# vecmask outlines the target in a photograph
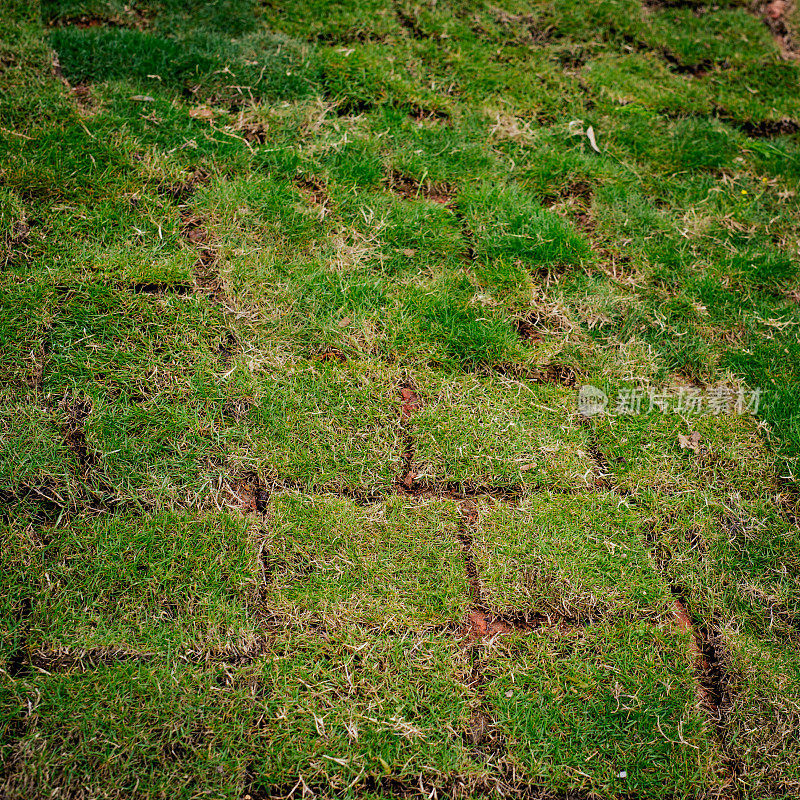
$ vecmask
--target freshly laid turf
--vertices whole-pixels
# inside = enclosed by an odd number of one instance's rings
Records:
[[[700,4],[673,0],[341,2],[0,0],[0,798],[15,798],[525,797],[582,800],[765,800],[800,796],[800,402],[800,12],[794,2]]]

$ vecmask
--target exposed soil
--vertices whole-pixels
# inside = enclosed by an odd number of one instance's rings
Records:
[[[402,431],[403,450],[402,454],[403,470],[398,479],[399,485],[404,489],[409,491],[414,488],[416,476],[413,463],[415,447],[412,433],[410,427],[410,417],[423,407],[420,400],[414,389],[409,383],[400,387],[401,404],[400,409],[400,420]]]
[[[684,588],[675,584],[670,584],[673,601],[671,609],[673,621],[677,629],[690,634],[690,650],[694,661],[698,701],[708,714],[712,721],[728,767],[728,777],[719,798],[734,800],[739,797],[737,785],[741,767],[738,757],[731,750],[728,740],[726,710],[731,704],[728,689],[728,681],[724,667],[724,646],[720,632],[690,612],[691,604]],[[672,557],[669,550],[661,544],[659,530],[653,525],[649,525],[646,534],[646,539],[657,569],[665,578],[669,571]],[[703,549],[697,531],[690,534],[692,547],[700,553]]]
[[[513,321],[513,325],[520,338],[526,341],[535,342],[542,341],[546,333],[539,324],[538,315],[532,314],[525,317],[518,318]]]
[[[715,65],[712,61],[707,60],[691,63],[685,63],[668,50],[663,49],[658,52],[669,66],[672,71],[678,74],[688,74],[697,77],[703,77],[713,70]]]
[[[541,44],[549,40],[552,32],[552,26],[543,27],[535,15],[519,13],[519,14],[510,13],[500,8],[493,8],[494,19],[501,25],[506,28],[509,34],[509,43],[521,45]]]
[[[552,332],[571,328],[569,321],[558,313],[541,309],[534,309],[525,315],[513,319],[512,324],[520,338],[524,341],[535,343],[543,340]]]
[[[183,283],[157,282],[137,282],[128,285],[129,289],[135,294],[161,295],[170,294],[175,294],[183,296],[191,294],[194,288],[191,285]]]
[[[429,38],[428,34],[420,27],[417,19],[412,13],[408,13],[402,8],[401,3],[395,0],[394,5],[395,14],[402,28],[414,39],[423,41]]]
[[[181,234],[188,243],[196,247],[199,253],[193,268],[194,277],[197,288],[208,295],[210,300],[215,303],[221,302],[224,296],[223,282],[219,270],[219,260],[217,252],[211,241],[210,235],[204,226],[202,219],[183,209],[181,215]]]
[[[246,418],[252,407],[252,402],[250,398],[233,398],[225,401],[222,411],[224,416],[236,422],[238,422]]]
[[[588,429],[589,433],[589,443],[587,448],[587,452],[594,466],[594,483],[597,489],[603,490],[619,492],[618,488],[615,484],[613,478],[613,473],[607,458],[599,444],[595,430],[590,418],[583,415],[579,414],[577,418],[579,424]]]
[[[423,108],[418,106],[412,105],[409,112],[409,116],[415,121],[419,123],[433,122],[438,123],[445,122],[450,119],[450,113],[443,109],[439,109]]]
[[[327,193],[327,187],[324,182],[312,176],[295,178],[294,184],[313,205],[322,207],[326,207],[330,204],[330,199]]]
[[[232,366],[234,358],[239,348],[239,344],[233,332],[228,330],[223,339],[219,344],[217,349],[219,358],[221,365],[224,369],[228,369]]]
[[[22,219],[15,222],[12,227],[10,234],[2,244],[0,251],[0,269],[7,269],[15,266],[19,263],[18,260],[24,255],[24,251],[30,237],[31,227],[27,220]]]
[[[800,46],[795,40],[787,21],[790,17],[793,6],[792,0],[770,0],[766,2],[759,0],[757,10],[772,34],[784,58],[792,60],[800,59]]]
[[[567,365],[556,363],[551,363],[543,366],[539,369],[537,380],[541,383],[553,383],[568,387],[575,387],[578,383],[578,378],[573,368]]]
[[[678,590],[673,590],[675,594],[672,606],[672,614],[678,629],[691,634],[690,645],[691,651],[695,661],[695,667],[698,678],[698,698],[714,719],[719,718],[719,709],[722,699],[721,671],[715,647],[704,628],[696,626],[690,617],[683,599]]]
[[[339,349],[331,347],[328,347],[320,352],[313,355],[312,357],[320,361],[327,362],[331,362],[346,363],[348,360],[347,356]]]
[[[20,600],[20,605],[17,615],[17,623],[22,630],[20,642],[15,650],[9,655],[5,670],[11,678],[16,678],[30,671],[31,666],[28,656],[28,644],[29,622],[33,612],[32,599],[23,596]]]
[[[451,205],[454,201],[456,188],[445,182],[435,182],[427,180],[421,182],[414,178],[392,169],[384,179],[384,184],[391,192],[409,200],[417,200],[421,198],[447,206]]]
[[[160,187],[160,191],[163,195],[168,196],[179,202],[186,202],[197,189],[197,188],[207,183],[210,179],[210,175],[203,168],[196,168],[186,180]]]
[[[39,510],[44,521],[51,521],[69,507],[69,502],[61,496],[58,486],[54,483],[45,482],[38,485],[22,484],[13,489],[0,490],[0,505],[3,509],[2,518],[9,523],[11,519],[10,509],[24,502],[31,504]]]
[[[85,423],[92,411],[92,406],[89,398],[79,399],[64,397],[58,406],[65,418],[62,430],[65,442],[76,458],[81,476],[86,478],[89,472],[96,462],[95,454],[88,450],[85,433]]]
[[[232,485],[232,490],[239,504],[240,510],[244,513],[256,512],[263,513],[267,510],[271,493],[269,488],[261,479],[258,474],[251,472],[235,480]]]
[[[594,192],[594,186],[583,178],[568,181],[564,186],[556,187],[552,190],[547,191],[540,196],[543,203],[551,203],[561,200],[568,200],[572,201],[580,208],[589,209]]]
[[[84,83],[72,85],[71,90],[80,111],[84,114],[92,114],[96,109],[96,105],[91,90],[91,85]]]
[[[496,374],[520,380],[525,380],[541,384],[548,383],[555,384],[571,388],[579,384],[579,377],[573,368],[567,365],[556,363],[545,364],[535,368],[531,368],[526,365],[510,362],[502,362],[489,367],[482,367],[477,371],[483,374]]]
[[[783,118],[779,120],[739,121],[731,121],[736,125],[746,134],[752,138],[772,138],[787,135],[792,135],[800,132],[800,123],[790,118]]]
[[[459,507],[459,523],[458,536],[462,546],[462,553],[474,611],[484,613],[488,611],[483,601],[481,584],[473,553],[474,538],[473,532],[478,522],[478,513],[476,507],[471,502],[462,502]]]
[[[643,4],[646,8],[653,9],[667,9],[684,8],[693,9],[698,16],[707,12],[707,5],[697,0],[644,0]]]
[[[138,10],[126,6],[123,14],[97,14],[89,13],[66,16],[49,22],[49,27],[73,27],[81,29],[90,29],[102,27],[119,28],[127,28],[143,30],[150,24],[149,18]]]

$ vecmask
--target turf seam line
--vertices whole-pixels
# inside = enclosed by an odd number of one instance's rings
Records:
[[[414,201],[422,199],[442,205],[447,208],[452,208],[456,192],[455,186],[445,181],[432,182],[428,179],[421,181],[395,169],[390,169],[384,174],[383,184],[389,192],[410,201]],[[461,217],[456,213],[457,219]]]
[[[730,751],[727,735],[724,707],[726,677],[720,656],[721,633],[690,613],[685,591],[678,584],[668,583],[673,598],[672,613],[677,629],[690,634],[690,647],[694,661],[698,702],[706,711],[711,720],[729,770],[729,775],[720,798],[726,800],[736,800],[740,797],[738,783],[741,772],[741,763]],[[603,488],[622,494],[615,485],[609,463],[598,442],[594,425],[589,417],[578,415],[579,423],[589,429],[591,438],[590,455],[597,469],[596,483]],[[670,554],[660,546],[657,532],[651,527],[646,537],[651,557],[658,572],[666,581]],[[636,496],[628,495],[635,501]]]
[[[175,294],[181,296],[186,296],[192,294],[193,288],[190,284],[178,282],[177,283],[161,282],[134,282],[126,286],[135,294],[155,295],[158,296],[169,294]]]
[[[9,655],[6,667],[6,671],[11,678],[17,678],[30,673],[31,665],[28,650],[28,642],[30,634],[30,621],[33,611],[33,603],[31,597],[22,597],[20,601],[20,607],[17,613],[17,623],[21,629],[21,641],[15,650]]]
[[[17,220],[12,226],[11,230],[0,245],[0,272],[17,266],[17,260],[20,256],[25,260],[27,257],[26,252],[30,237],[31,227],[23,211],[21,219]]]
[[[468,501],[463,501],[459,506],[458,538],[461,544],[463,560],[468,583],[473,610],[488,614],[488,608],[483,599],[483,593],[481,583],[473,553],[474,539],[473,531],[477,527],[478,519],[478,512],[474,504]]]
[[[58,404],[58,410],[62,415],[61,430],[66,446],[73,454],[77,463],[78,478],[82,481],[81,502],[79,509],[102,513],[113,513],[121,510],[138,511],[136,504],[123,500],[116,496],[115,490],[98,471],[98,457],[94,451],[90,451],[86,440],[85,423],[92,411],[92,403],[88,398],[78,400],[66,393]]]
[[[230,369],[233,364],[235,356],[239,349],[239,342],[236,336],[232,330],[228,329],[225,333],[224,337],[218,345],[217,350],[221,366],[226,370]]]
[[[320,211],[320,220],[331,214],[329,207],[331,201],[327,193],[327,187],[322,181],[313,176],[301,176],[293,179],[293,184],[312,205],[318,207]]]
[[[199,187],[208,183],[210,179],[209,172],[198,167],[186,180],[161,187],[161,194],[172,197],[176,201],[180,220],[179,227],[182,238],[191,246],[196,248],[198,255],[193,266],[194,281],[198,290],[207,295],[210,301],[216,305],[222,305],[225,298],[224,282],[219,271],[219,254],[202,218],[192,213],[187,204]]]
[[[758,0],[755,11],[769,30],[779,49],[783,58],[789,60],[800,60],[800,45],[794,40],[793,32],[787,24],[786,19],[791,16],[794,6],[793,0]]]
[[[470,268],[469,272],[471,273],[474,266],[478,259],[478,255],[475,246],[474,235],[471,227],[461,207],[456,203],[453,208],[455,217],[459,224],[460,228],[460,233],[466,244],[465,250],[463,256],[463,260]]]
[[[673,597],[671,610],[676,628],[690,636],[690,649],[694,664],[698,703],[706,712],[712,724],[728,770],[728,778],[719,797],[723,800],[736,800],[740,797],[739,782],[742,771],[741,760],[732,752],[727,732],[726,708],[732,704],[727,688],[728,679],[724,669],[722,655],[723,645],[721,632],[692,613],[687,591],[681,586],[669,580],[668,574],[671,557],[668,551],[662,546],[654,524],[648,524],[645,537],[649,552],[655,567],[667,584]]]
[[[400,385],[399,390],[401,398],[400,411],[400,421],[402,450],[401,454],[402,472],[397,479],[397,488],[406,491],[412,491],[415,487],[416,476],[414,470],[415,443],[411,426],[411,416],[421,409],[422,405],[419,397],[412,383],[405,382]]]
[[[409,33],[412,38],[417,40],[424,41],[431,38],[422,29],[412,15],[403,10],[398,0],[393,3],[395,14],[402,28]]]

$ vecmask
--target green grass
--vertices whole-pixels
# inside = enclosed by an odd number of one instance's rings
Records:
[[[108,798],[471,796],[618,798],[791,798],[800,793],[799,642],[800,270],[800,67],[750,4],[735,0],[700,6],[622,1],[321,2],[4,0],[0,11],[0,796]],[[587,384],[615,399],[622,391],[763,391],[756,414],[664,412],[578,416],[578,391]],[[800,47],[800,15],[791,5],[785,24]]]

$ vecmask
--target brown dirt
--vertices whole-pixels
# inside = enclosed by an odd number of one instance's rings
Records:
[[[723,677],[715,641],[718,637],[712,636],[704,626],[692,620],[681,596],[674,596],[671,611],[676,626],[680,631],[690,633],[690,648],[695,664],[698,700],[707,710],[712,718],[717,722],[721,722],[720,708],[723,697]]]
[[[401,26],[407,31],[411,38],[423,41],[431,37],[420,27],[418,20],[413,13],[407,13],[401,6],[400,2],[395,0],[394,5],[395,14]]]
[[[414,492],[416,476],[413,464],[415,448],[413,436],[410,427],[410,417],[422,408],[422,403],[415,390],[410,384],[404,384],[399,389],[401,398],[400,411],[400,420],[402,431],[403,450],[402,454],[403,470],[397,481],[399,488],[405,493]]]
[[[555,308],[549,308],[545,306],[534,309],[523,316],[515,318],[512,323],[519,337],[523,340],[529,342],[538,342],[543,340],[546,336],[554,331],[571,330],[572,326],[569,320]]]
[[[71,90],[80,111],[85,115],[94,113],[96,110],[96,104],[91,91],[91,86],[86,83],[80,83],[72,86]]]
[[[238,501],[240,510],[244,513],[264,513],[267,509],[270,497],[270,490],[257,473],[248,473],[233,482],[232,487],[233,494]]]
[[[458,537],[462,547],[462,553],[474,611],[485,614],[488,610],[483,603],[481,584],[473,552],[474,538],[473,532],[478,525],[478,511],[474,504],[468,501],[464,501],[459,506],[460,517],[459,522]]]
[[[384,179],[384,185],[393,193],[410,200],[417,200],[421,198],[447,206],[453,203],[455,196],[455,187],[445,182],[433,182],[429,180],[421,182],[396,170],[391,170]]]
[[[212,302],[221,302],[224,297],[223,282],[219,272],[219,258],[208,231],[205,227],[202,219],[192,214],[187,210],[181,209],[181,234],[188,243],[198,248],[199,254],[193,268],[195,283],[198,289],[208,294]]]
[[[45,518],[52,518],[66,510],[69,502],[61,496],[58,485],[53,482],[46,481],[36,485],[22,484],[12,489],[0,490],[0,506],[9,509],[24,501],[34,504],[42,513]],[[4,517],[9,515],[4,512]]]
[[[330,200],[327,193],[327,187],[325,183],[316,177],[310,176],[296,178],[294,181],[295,186],[315,205],[324,207],[329,205]]]
[[[435,109],[423,108],[412,105],[409,115],[413,120],[419,123],[434,122],[438,123],[447,121],[450,117],[449,112],[441,109]]]
[[[161,187],[161,193],[174,199],[180,202],[185,202],[196,191],[198,187],[208,183],[210,176],[207,171],[201,168],[196,168],[186,180]]]
[[[500,8],[493,8],[492,11],[497,22],[504,27],[508,29],[509,35],[508,43],[512,43],[521,45],[540,44],[548,41],[553,26],[543,27],[535,15],[519,13],[519,14],[510,13]]]
[[[781,52],[782,57],[788,60],[800,60],[800,46],[795,40],[788,23],[793,7],[792,0],[770,0],[766,2],[759,0],[757,11],[772,34]]]
[[[149,26],[150,22],[149,18],[137,10],[125,6],[125,14],[94,14],[90,13],[67,16],[50,23],[50,27],[75,27],[81,29],[88,29],[101,27],[124,28],[143,30]]]
[[[92,411],[92,405],[90,399],[71,399],[65,396],[58,406],[64,417],[64,422],[62,429],[65,442],[76,458],[82,477],[86,478],[91,468],[95,465],[96,459],[95,454],[89,451],[86,440],[85,431],[85,423]]]
[[[128,288],[135,294],[161,295],[168,294],[175,294],[184,296],[192,293],[192,286],[184,283],[154,282],[136,282],[128,285]]]
[[[223,339],[218,346],[218,352],[220,363],[224,369],[228,369],[232,366],[234,357],[239,348],[239,344],[235,336],[232,331],[227,331]]]
[[[322,351],[312,356],[314,358],[320,361],[323,361],[343,363],[347,362],[347,356],[339,349],[331,347],[327,347]]]
[[[696,0],[644,0],[643,4],[645,8],[652,9],[665,9],[684,8],[693,9],[698,17],[706,12],[708,7],[703,3]]]
[[[746,134],[752,138],[773,138],[778,136],[791,135],[800,132],[800,123],[790,118],[783,118],[778,120],[767,119],[767,120],[752,121],[748,120],[740,122],[732,121]]]

